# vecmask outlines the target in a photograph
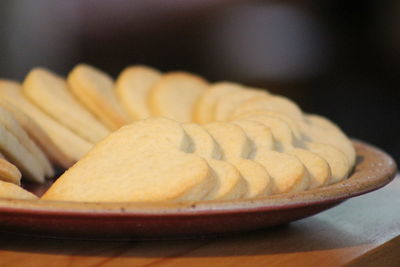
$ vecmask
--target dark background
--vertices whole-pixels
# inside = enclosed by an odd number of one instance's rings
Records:
[[[45,66],[65,76],[76,63],[85,62],[94,65],[108,72],[115,77],[125,66],[132,64],[147,64],[163,71],[184,70],[198,73],[211,81],[230,80],[265,88],[275,93],[285,94],[298,102],[305,111],[325,115],[339,124],[350,136],[367,141],[382,148],[400,160],[400,105],[400,1],[378,0],[356,1],[335,0],[305,1],[274,1],[182,0],[172,1],[154,0],[140,1],[104,0],[90,1],[16,0],[0,2],[0,77],[21,80],[33,66]]]

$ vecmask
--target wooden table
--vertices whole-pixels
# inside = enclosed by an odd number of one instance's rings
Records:
[[[0,266],[151,266],[315,266],[336,266],[350,263],[355,266],[400,266],[400,177],[398,176],[391,184],[375,192],[349,200],[334,208],[309,218],[283,226],[230,236],[197,240],[163,241],[140,241],[122,242],[61,240],[18,236],[0,233]]]

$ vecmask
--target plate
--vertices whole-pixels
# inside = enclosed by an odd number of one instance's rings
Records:
[[[41,201],[7,200],[0,200],[0,227],[1,231],[32,235],[62,238],[126,240],[140,239],[183,238],[196,236],[217,235],[258,229],[291,222],[310,216],[335,206],[348,199],[377,189],[387,184],[394,178],[396,171],[396,165],[392,158],[377,148],[359,141],[353,141],[357,154],[357,163],[350,177],[342,182],[321,188],[295,193],[280,194],[268,197],[246,200],[212,201],[197,203],[171,204],[107,203],[88,203]]]

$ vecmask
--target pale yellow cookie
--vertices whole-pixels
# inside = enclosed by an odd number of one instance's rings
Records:
[[[185,72],[172,72],[163,75],[153,86],[150,91],[149,98],[149,103],[152,114],[169,118],[182,122],[191,122],[193,118],[195,106],[198,99],[208,87],[208,83],[201,77]]]
[[[114,90],[114,81],[109,75],[102,71],[86,64],[79,64],[68,75],[68,79],[69,88],[79,101],[110,129],[115,130],[130,122],[130,119],[119,103]]]
[[[329,165],[326,160],[317,154],[303,149],[303,142],[296,139],[288,124],[284,121],[277,117],[274,117],[263,114],[261,115],[248,116],[248,120],[257,122],[262,124],[270,129],[275,141],[275,149],[280,152],[291,154],[297,157],[306,168],[309,182],[309,188],[313,188],[323,186],[329,182],[331,175],[331,170]]]
[[[6,109],[10,112],[23,128],[30,138],[37,144],[50,160],[54,164],[63,168],[66,169],[73,165],[75,161],[69,157],[58,147],[41,127],[30,117],[24,113],[24,112],[8,102],[0,98],[0,106]]]
[[[257,110],[253,110],[246,113],[240,114],[233,116],[232,115],[231,121],[242,120],[246,120],[246,118],[254,116],[265,115],[269,117],[273,117],[282,120],[287,124],[297,140],[303,140],[305,137],[298,126],[298,123],[288,116],[282,113],[273,111],[259,109]]]
[[[303,114],[300,108],[294,102],[287,98],[282,96],[274,95],[264,95],[260,96],[256,96],[251,98],[247,98],[247,100],[240,102],[240,104],[236,106],[234,110],[230,115],[230,117],[237,117],[238,115],[247,113],[251,111],[257,110],[261,110],[272,111],[282,113],[288,116],[296,121],[299,120],[299,121],[303,120]]]
[[[294,192],[303,191],[309,188],[309,176],[307,170],[301,162],[296,156],[285,153],[275,151],[271,151],[260,154],[257,154],[254,160],[262,165],[267,171],[274,182],[274,188],[273,193],[279,193]]]
[[[261,164],[272,177],[273,188],[269,189],[275,193],[280,193],[289,191],[304,190],[308,188],[309,178],[308,172],[304,170],[304,167],[294,158],[286,153],[280,153],[273,150],[281,147],[283,152],[284,148],[283,144],[278,145],[273,135],[281,131],[271,131],[271,128],[264,124],[264,120],[260,118],[257,120],[257,116],[254,120],[234,121],[232,122],[242,127],[253,144],[255,148],[254,152],[252,155],[252,159]],[[287,172],[278,173],[282,164],[287,164]],[[266,160],[272,160],[272,162],[266,162]],[[270,126],[277,126],[274,124],[270,124]],[[278,159],[273,159],[275,155]],[[279,160],[283,160],[283,162],[278,162]],[[290,172],[292,177],[290,181]]]
[[[202,127],[196,124],[190,123],[184,123],[182,126],[191,139],[193,146],[193,153],[205,159],[213,170],[217,179],[217,184],[204,199],[211,200],[234,199],[243,197],[247,191],[247,185],[236,167],[229,163],[221,160],[222,154],[220,147],[209,133]]]
[[[39,198],[26,190],[15,184],[2,181],[0,181],[0,198],[9,199],[33,200],[35,200]]]
[[[306,134],[300,131],[298,126],[299,124],[289,117],[281,113],[267,111],[265,110],[258,110],[256,111],[247,113],[237,116],[241,119],[245,119],[251,117],[265,117],[263,116],[272,117],[284,121],[289,127],[284,126],[286,133],[290,129],[296,138],[288,138],[293,140],[293,145],[298,147],[303,148],[312,152],[323,158],[328,164],[331,170],[331,177],[327,181],[321,180],[321,176],[319,176],[320,181],[320,185],[328,184],[342,180],[348,176],[351,167],[344,153],[332,145],[313,142],[307,141],[312,139],[306,135]],[[311,183],[315,185],[313,186],[318,186],[318,181],[316,184],[315,181]],[[290,136],[290,133],[285,134]]]
[[[275,141],[272,135],[270,128],[256,121],[246,120],[236,120],[231,122],[241,127],[244,131],[248,137],[251,142],[253,147],[252,152],[249,156],[250,159],[254,159],[256,154],[264,153],[264,151],[275,150]]]
[[[194,114],[194,121],[202,124],[214,121],[215,109],[216,104],[221,97],[231,93],[238,89],[242,89],[244,87],[240,84],[229,82],[219,82],[213,84],[207,88],[204,92],[199,98],[196,104]]]
[[[21,176],[22,176],[20,172],[17,167],[2,157],[4,156],[0,154],[0,180],[3,181],[19,185],[20,184]]]
[[[223,152],[223,159],[229,162],[234,161],[240,158],[245,159],[249,158],[252,152],[253,147],[251,142],[243,130],[238,126],[230,123],[224,122],[214,122],[203,125],[204,127],[211,135],[217,142],[221,148]]]
[[[1,98],[6,100],[30,116],[49,136],[56,145],[70,158],[76,161],[82,157],[92,146],[91,144],[65,127],[54,120],[31,103],[23,96],[21,86],[15,82],[4,80],[0,80],[0,94]]]
[[[232,92],[227,92],[222,96],[218,100],[215,106],[215,112],[214,117],[216,121],[226,121],[230,119],[233,113],[237,108],[239,106],[243,103],[249,99],[263,97],[269,95],[266,91],[255,89],[247,89],[243,88]]]
[[[305,147],[310,151],[316,154],[325,159],[328,163],[330,167],[331,171],[331,177],[327,183],[330,184],[338,182],[348,177],[349,173],[351,169],[351,166],[346,156],[342,151],[335,147],[331,145],[318,143],[314,142],[305,142]]]
[[[144,202],[200,200],[204,198],[215,185],[216,181],[206,161],[199,156],[181,151],[189,148],[190,140],[179,123],[161,118],[153,118],[142,121],[138,121],[123,127],[110,135],[99,143],[82,159],[60,177],[44,195],[41,199],[50,200],[82,201],[89,202]]]
[[[50,116],[65,126],[91,143],[95,144],[109,134],[111,132],[93,116],[90,112],[85,109],[71,93],[65,80],[61,77],[43,68],[33,68],[26,77],[23,83],[23,92],[28,99],[37,106],[44,111]]]
[[[148,104],[149,92],[152,87],[161,77],[161,72],[155,69],[145,66],[136,65],[128,67],[121,72],[116,81],[115,88],[117,97],[122,105],[133,120],[148,118],[151,114]]]
[[[197,124],[193,123],[183,123],[182,126],[185,131],[189,136],[191,140],[191,147],[192,145],[191,151],[196,154],[204,158],[209,158],[213,159],[218,160],[222,159],[223,154],[219,145],[218,144],[205,128]]]
[[[252,198],[270,195],[273,192],[274,186],[273,182],[268,172],[264,166],[255,161],[246,159],[239,159],[234,162],[234,166],[238,169],[243,178],[247,181],[248,189],[246,194],[243,198]]]
[[[38,161],[44,170],[47,177],[50,177],[54,175],[54,170],[50,162],[46,156],[43,152],[30,138],[25,131],[10,112],[4,108],[0,104],[0,123],[12,134],[16,137],[20,144],[24,146]]]
[[[268,173],[263,166],[249,159],[249,158],[252,153],[253,146],[248,137],[241,127],[234,124],[223,122],[216,122],[203,125],[220,146],[224,155],[223,159],[232,164],[238,169],[242,176],[248,182],[248,190],[245,197],[256,197],[270,193],[271,184],[271,180]]]
[[[43,183],[45,180],[45,173],[44,169],[38,160],[34,156],[32,153],[27,150],[24,146],[20,144],[18,140],[11,132],[6,129],[4,125],[0,123],[0,152],[11,162],[16,165],[23,175],[25,179],[38,183]]]
[[[316,115],[306,115],[308,123],[302,123],[301,126],[302,131],[309,137],[312,141],[320,143],[324,143],[332,145],[344,152],[349,162],[350,166],[354,166],[356,159],[356,153],[354,147],[349,139],[342,131],[338,126],[326,118]]]

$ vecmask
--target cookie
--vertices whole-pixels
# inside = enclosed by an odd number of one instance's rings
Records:
[[[216,186],[212,189],[205,199],[210,200],[235,199],[244,197],[247,192],[247,184],[236,167],[229,163],[221,160],[222,156],[222,152],[218,144],[204,128],[196,124],[190,123],[184,123],[182,126],[191,139],[193,147],[193,153],[205,159],[206,160],[216,176],[217,182]]]
[[[128,123],[131,121],[129,117],[120,104],[114,90],[114,81],[109,75],[102,71],[86,64],[78,64],[69,74],[67,80],[71,91],[80,102],[111,130],[115,130]]]
[[[60,123],[68,128],[89,142],[95,144],[109,134],[111,132],[103,125],[89,112],[81,105],[71,93],[65,80],[61,77],[43,68],[33,68],[26,77],[23,83],[23,92],[28,99],[37,106]]]
[[[0,180],[3,181],[15,184],[20,185],[21,176],[22,176],[20,172],[17,167],[5,159],[3,155],[0,154]]]
[[[203,199],[215,186],[216,181],[207,162],[197,155],[185,152],[190,148],[190,141],[180,124],[171,120],[160,118],[152,118],[139,121],[123,127],[110,135],[99,143],[86,155],[56,181],[44,195],[41,199],[48,200],[57,200],[95,202],[148,202],[171,201],[187,201]]]
[[[36,200],[39,198],[34,195],[26,190],[15,184],[2,181],[0,181],[0,198],[5,199],[10,199],[31,200]]]
[[[0,123],[0,152],[22,172],[24,178],[32,182],[39,183],[43,183],[45,180],[45,172],[39,161],[35,158],[33,154],[28,151],[24,146],[20,144],[18,140],[11,132],[6,129],[4,125]]]
[[[208,83],[201,77],[185,72],[172,72],[163,75],[153,86],[150,91],[149,100],[150,109],[153,115],[166,117],[182,122],[191,122],[193,119],[195,106],[198,99],[208,87]]]
[[[288,141],[292,140],[292,145],[301,148],[303,148],[323,158],[329,166],[331,175],[329,179],[325,180],[320,176],[313,182],[311,187],[333,183],[344,179],[348,176],[351,166],[343,152],[334,146],[327,144],[318,143],[309,141],[312,138],[299,130],[299,123],[290,118],[286,115],[276,112],[272,112],[264,110],[257,110],[257,111],[246,113],[239,116],[238,117],[245,120],[246,118],[253,117],[255,118],[260,117],[262,118],[266,116],[277,119],[286,123],[286,126],[281,126],[287,132],[291,131],[294,136],[285,139]],[[291,135],[290,133],[285,135]]]
[[[235,107],[234,112],[230,113],[230,117],[236,117],[241,114],[244,114],[250,111],[263,110],[277,112],[284,114],[296,121],[300,121],[303,120],[303,114],[300,108],[294,102],[287,98],[282,96],[274,95],[265,95],[263,96],[257,96],[249,98],[245,101],[243,101]]]
[[[331,170],[327,161],[318,155],[303,148],[304,146],[302,141],[296,140],[293,133],[287,123],[279,118],[266,115],[261,115],[249,116],[248,120],[260,123],[269,128],[275,141],[275,148],[277,151],[293,155],[297,157],[305,167],[307,171],[306,173],[309,177],[309,188],[313,188],[323,186],[329,182],[331,175]]]
[[[227,121],[231,117],[233,113],[237,108],[239,106],[247,100],[249,99],[267,96],[269,94],[265,91],[254,89],[247,89],[243,88],[240,90],[236,90],[233,92],[228,92],[224,95],[220,97],[216,104],[214,117],[216,121]]]
[[[22,93],[22,88],[18,83],[5,80],[0,80],[0,96],[22,111],[34,120],[47,134],[51,139],[59,148],[65,154],[70,158],[75,161],[79,160],[93,145],[71,131],[47,115],[26,99]]]
[[[43,152],[32,140],[10,112],[4,108],[0,104],[0,123],[12,134],[16,137],[20,144],[24,146],[38,161],[44,170],[47,177],[52,177],[54,174],[54,170],[50,162],[46,156]]]
[[[22,111],[13,105],[6,101],[0,98],[0,106],[6,109],[11,113],[28,135],[40,148],[46,155],[51,162],[56,165],[65,169],[66,169],[73,165],[74,160],[66,155],[52,140],[47,134],[32,118],[27,115]]]
[[[243,130],[238,126],[234,124],[223,122],[216,122],[203,125],[220,146],[224,155],[223,159],[232,164],[237,168],[242,176],[248,183],[248,191],[245,197],[256,197],[270,193],[271,179],[266,169],[261,165],[256,162],[249,159],[253,148],[252,144]]]
[[[353,166],[356,160],[356,153],[354,148],[351,142],[347,136],[343,132],[339,127],[328,119],[321,116],[315,115],[308,115],[306,116],[308,123],[301,124],[301,128],[306,135],[314,142],[330,144],[336,147],[343,152],[346,156],[350,165]]]
[[[215,110],[216,104],[221,97],[231,93],[239,89],[243,88],[243,86],[239,84],[230,82],[219,82],[213,84],[206,89],[197,101],[194,112],[194,122],[203,124],[206,123],[211,122],[215,120]]]
[[[149,93],[153,85],[160,79],[162,74],[158,70],[145,66],[136,65],[125,68],[118,77],[115,84],[115,92],[120,102],[132,119],[135,120],[147,118],[151,116],[148,103]]]

